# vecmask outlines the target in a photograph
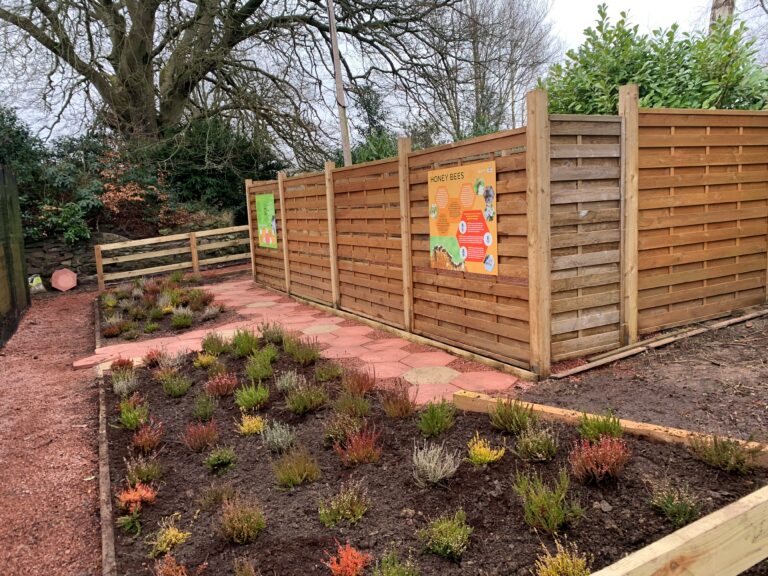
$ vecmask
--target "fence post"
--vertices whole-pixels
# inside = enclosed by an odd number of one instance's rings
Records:
[[[246,179],[244,184],[245,190],[245,197],[246,201],[249,241],[249,245],[251,261],[252,277],[254,281],[256,278],[256,259],[255,261],[256,254],[254,242],[252,207],[251,196],[249,189],[253,182],[251,179]]]
[[[410,198],[409,187],[409,162],[408,155],[412,150],[411,138],[398,138],[399,179],[399,190],[402,260],[404,327],[407,332],[413,332],[413,292],[412,269],[411,234]]]
[[[325,181],[329,243],[329,252],[331,275],[332,303],[335,308],[340,308],[340,303],[339,276],[337,250],[336,223],[335,216],[335,195],[333,181],[333,171],[335,168],[335,162],[325,162]]]
[[[192,264],[192,269],[194,273],[199,273],[199,257],[197,247],[197,237],[195,232],[189,232],[189,240],[191,256]]]
[[[624,187],[623,194],[623,232],[621,242],[621,278],[622,296],[621,317],[621,332],[622,344],[634,344],[638,339],[638,231],[639,205],[638,201],[639,167],[639,128],[638,107],[639,92],[636,83],[619,87],[619,114],[622,118],[622,166]]]
[[[290,274],[289,259],[288,244],[287,225],[284,188],[285,186],[285,172],[281,171],[278,174],[278,190],[280,203],[282,236],[283,252],[286,293],[290,294]]]
[[[105,285],[102,254],[102,250],[101,245],[94,245],[95,264],[96,266],[98,285],[99,291],[105,291]]]
[[[526,159],[527,189],[527,217],[529,284],[530,363],[532,370],[542,378],[547,377],[550,371],[551,355],[550,345],[551,340],[550,215],[550,127],[546,92],[542,90],[535,90],[527,93],[527,130]]]

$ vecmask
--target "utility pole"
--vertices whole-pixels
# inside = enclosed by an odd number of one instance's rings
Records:
[[[336,97],[339,113],[339,117],[341,133],[344,165],[348,166],[352,165],[349,131],[346,110],[346,103],[340,62],[334,5],[334,0],[327,0],[328,11],[330,27],[330,33],[334,70],[336,93]]]

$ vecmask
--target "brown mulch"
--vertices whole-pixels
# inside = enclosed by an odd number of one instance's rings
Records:
[[[92,303],[95,292],[79,292],[55,297],[35,298],[18,331],[5,347],[0,350],[0,387],[2,394],[0,405],[0,542],[0,571],[5,576],[25,575],[89,576],[100,573],[100,530],[99,526],[97,437],[98,423],[97,392],[92,371],[75,371],[71,366],[74,359],[92,353],[94,338]]]

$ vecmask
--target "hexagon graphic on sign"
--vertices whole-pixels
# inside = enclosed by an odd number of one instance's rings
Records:
[[[486,220],[481,210],[471,210],[462,212],[456,235],[461,256],[465,261],[482,263],[487,271],[493,271],[495,264],[493,257],[489,250],[493,243],[493,237]]]

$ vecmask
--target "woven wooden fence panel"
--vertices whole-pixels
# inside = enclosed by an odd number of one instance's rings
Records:
[[[24,244],[19,202],[15,177],[9,169],[0,165],[0,346],[13,334],[24,311],[30,303],[24,256]]]
[[[255,280],[277,290],[285,291],[285,272],[283,250],[283,234],[281,216],[281,206],[277,181],[260,181],[258,182],[250,182],[247,191],[250,212],[252,216],[251,227],[251,236],[253,241]],[[259,194],[273,194],[275,199],[275,213],[277,224],[277,249],[258,247],[258,232],[254,197]]]

